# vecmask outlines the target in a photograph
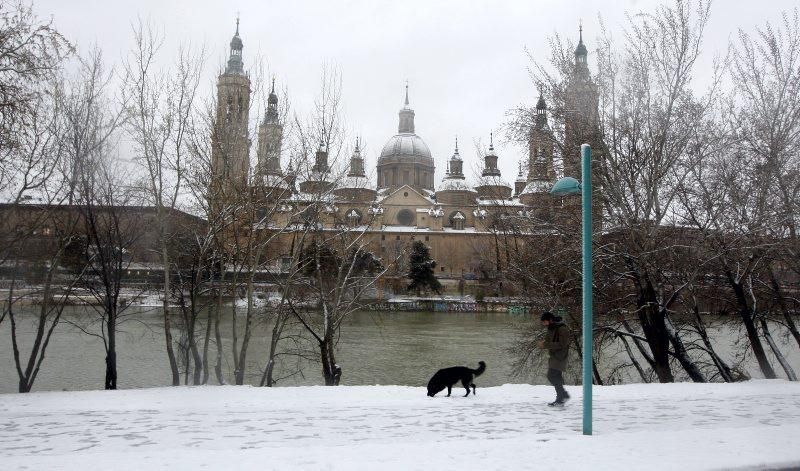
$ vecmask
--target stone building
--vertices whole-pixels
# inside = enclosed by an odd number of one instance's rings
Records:
[[[273,83],[264,120],[259,126],[255,165],[250,180],[251,189],[273,196],[279,195],[278,211],[271,213],[269,223],[259,227],[283,227],[313,204],[321,204],[331,223],[343,221],[366,232],[373,250],[384,260],[399,260],[388,274],[401,278],[407,270],[403,257],[413,241],[420,240],[430,246],[432,255],[437,261],[436,273],[440,278],[467,279],[491,278],[501,272],[506,261],[499,247],[509,237],[525,238],[524,222],[533,218],[552,220],[562,208],[562,201],[548,194],[557,177],[554,162],[557,147],[549,125],[547,103],[541,95],[537,103],[535,122],[530,131],[527,163],[521,163],[513,185],[504,180],[498,165],[501,156],[495,152],[492,136],[483,163],[483,170],[476,182],[471,182],[464,173],[464,162],[456,142],[442,181],[436,182],[434,157],[415,126],[415,114],[406,84],[404,103],[399,111],[397,133],[389,138],[378,156],[375,182],[368,179],[360,144],[356,142],[346,177],[336,178],[328,162],[328,150],[324,142],[320,143],[308,174],[300,178],[292,167],[281,167],[283,130],[278,118],[278,100]],[[246,108],[249,101],[249,80],[243,66],[237,21],[237,31],[231,43],[231,55],[226,70],[219,78],[216,142],[213,166],[221,188],[234,188],[241,183],[249,164],[247,154],[250,144],[242,132],[247,126]],[[564,173],[580,177],[579,144],[588,142],[599,151],[598,106],[597,88],[591,80],[582,33],[576,50],[574,72],[568,84],[568,106],[574,111],[566,114],[566,149],[563,159]]]

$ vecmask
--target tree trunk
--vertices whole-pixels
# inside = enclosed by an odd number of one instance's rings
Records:
[[[282,335],[284,324],[285,326],[285,316],[282,311],[282,302],[278,309],[275,325],[273,326],[268,359],[264,373],[261,380],[260,386],[272,387],[274,384],[274,380],[273,376],[275,363],[275,358],[277,354],[277,346]]]
[[[326,386],[332,386],[336,385],[336,370],[335,355],[333,347],[333,338],[327,336],[321,341],[319,343],[321,355],[322,370],[325,383]]]
[[[222,291],[219,290],[217,304],[215,311],[214,326],[216,346],[216,356],[215,373],[219,384],[222,385],[226,383],[222,372],[222,342],[220,328],[220,324],[221,312],[223,304],[222,295]]]
[[[173,341],[171,329],[171,323],[169,313],[169,299],[171,291],[170,268],[170,263],[168,251],[164,237],[163,220],[162,223],[162,258],[164,277],[163,309],[164,323],[165,340],[168,358],[169,363],[172,375],[172,386],[180,386],[180,376],[176,358],[173,347]],[[188,363],[186,367],[188,370]]]
[[[793,369],[788,362],[771,335],[768,324],[765,318],[762,315],[760,322],[764,336],[773,353],[781,366],[784,370],[787,376],[790,381],[797,381],[797,377]]]
[[[694,313],[697,324],[696,323],[697,330],[706,349],[722,378],[726,382],[734,382],[735,380],[732,372],[729,366],[724,360],[722,360],[716,352],[710,339],[707,334],[704,322],[701,317],[696,302],[694,308]]]
[[[772,288],[776,296],[788,329],[794,338],[800,348],[800,333],[789,310],[786,305],[786,300],[781,287],[773,270],[770,270],[770,275]]]
[[[674,382],[674,378],[669,362],[669,339],[662,310],[661,310],[654,290],[649,280],[644,280],[644,285],[639,289],[638,308],[638,316],[646,339],[652,353],[654,371],[661,383]]]
[[[617,338],[621,340],[630,359],[633,365],[639,374],[641,379],[645,383],[649,383],[650,381],[638,360],[633,353],[628,342],[624,335],[617,335]]]
[[[775,372],[768,360],[756,328],[754,321],[754,315],[747,300],[744,288],[740,282],[736,281],[732,273],[729,270],[726,274],[734,293],[739,309],[741,319],[745,327],[751,347],[762,372],[767,379],[773,379],[777,377]]]
[[[206,329],[203,346],[202,365],[202,384],[207,384],[209,377],[209,356],[208,356],[211,333],[214,322],[214,316],[211,315],[214,309],[210,307],[206,310],[207,316]]]
[[[695,363],[691,360],[685,347],[667,312],[663,312],[663,315],[665,322],[666,331],[674,350],[673,354],[681,364],[691,379],[695,382],[707,382],[707,380]]]
[[[192,287],[190,295],[190,306],[189,345],[190,350],[194,361],[193,380],[193,384],[197,385],[201,383],[202,368],[204,361],[199,352],[195,335],[197,324],[198,314],[197,310],[196,289],[196,277],[192,282]]]
[[[252,275],[251,273],[248,283],[247,294],[248,301],[246,317],[245,331],[240,350],[238,363],[239,367],[237,371],[236,382],[237,385],[243,385],[245,376],[247,349],[248,351],[249,343],[252,333],[252,326],[254,306],[253,305],[253,288],[254,290]]]

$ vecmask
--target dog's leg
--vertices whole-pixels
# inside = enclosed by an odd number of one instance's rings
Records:
[[[447,388],[448,392],[447,397],[450,397],[451,393],[451,391],[452,385],[448,385]]]
[[[467,380],[462,380],[462,386],[466,389],[466,393],[464,397],[467,397],[470,393],[470,389],[469,384],[471,383]]]
[[[473,384],[471,384],[473,395],[477,394],[476,393],[475,390],[476,386],[473,382]]]

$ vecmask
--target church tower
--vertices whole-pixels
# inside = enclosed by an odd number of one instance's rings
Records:
[[[239,21],[237,17],[235,34],[230,43],[230,55],[224,72],[219,76],[217,84],[217,101],[215,123],[212,138],[212,197],[220,203],[238,194],[247,188],[250,165],[249,160],[250,141],[248,134],[248,122],[250,94],[250,79],[244,70],[242,56],[243,43],[239,35]]]
[[[553,158],[555,145],[552,133],[548,123],[547,110],[547,105],[541,94],[536,105],[535,120],[528,137],[529,150],[527,183],[520,195],[521,201],[530,208],[536,216],[543,219],[549,218],[555,200],[549,193],[555,180]]]
[[[278,100],[275,90],[275,81],[273,77],[271,90],[268,99],[268,103],[263,122],[259,125],[257,156],[258,160],[257,167],[257,174],[262,177],[265,175],[272,175],[277,176],[281,175],[280,158],[283,133],[283,127],[279,120],[278,107]]]
[[[566,93],[565,136],[562,156],[565,176],[570,176],[582,180],[582,170],[580,150],[582,144],[586,143],[590,145],[592,150],[593,204],[593,226],[598,229],[602,227],[602,217],[601,184],[599,170],[602,164],[604,151],[599,123],[599,95],[597,87],[591,78],[587,62],[588,51],[582,39],[582,25],[579,29],[579,42],[574,53],[575,59],[572,75],[567,84]],[[567,198],[564,203],[572,207],[580,214],[580,201],[576,198]],[[579,220],[579,216],[574,219]]]
[[[554,143],[551,130],[548,123],[547,112],[547,105],[543,97],[540,94],[536,107],[536,113],[534,125],[531,129],[529,136],[529,158],[528,181],[539,181],[554,182],[555,178],[553,162]]]
[[[510,185],[501,178],[501,172],[497,165],[498,161],[498,157],[493,146],[493,134],[490,132],[490,143],[488,151],[484,157],[484,167],[478,184],[475,188],[480,199],[489,200],[502,200],[511,198],[513,190]]]
[[[588,51],[582,40],[582,26],[579,30],[579,42],[574,54],[575,58],[572,75],[567,85],[566,94],[565,137],[563,155],[564,174],[581,180],[581,167],[580,146],[584,143],[591,144],[594,162],[598,162],[602,152],[598,110],[599,98],[597,87],[591,80],[587,59]]]

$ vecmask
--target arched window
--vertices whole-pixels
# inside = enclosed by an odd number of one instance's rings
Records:
[[[463,230],[465,226],[465,222],[466,218],[462,212],[458,211],[452,213],[449,219],[452,228],[456,230]]]

